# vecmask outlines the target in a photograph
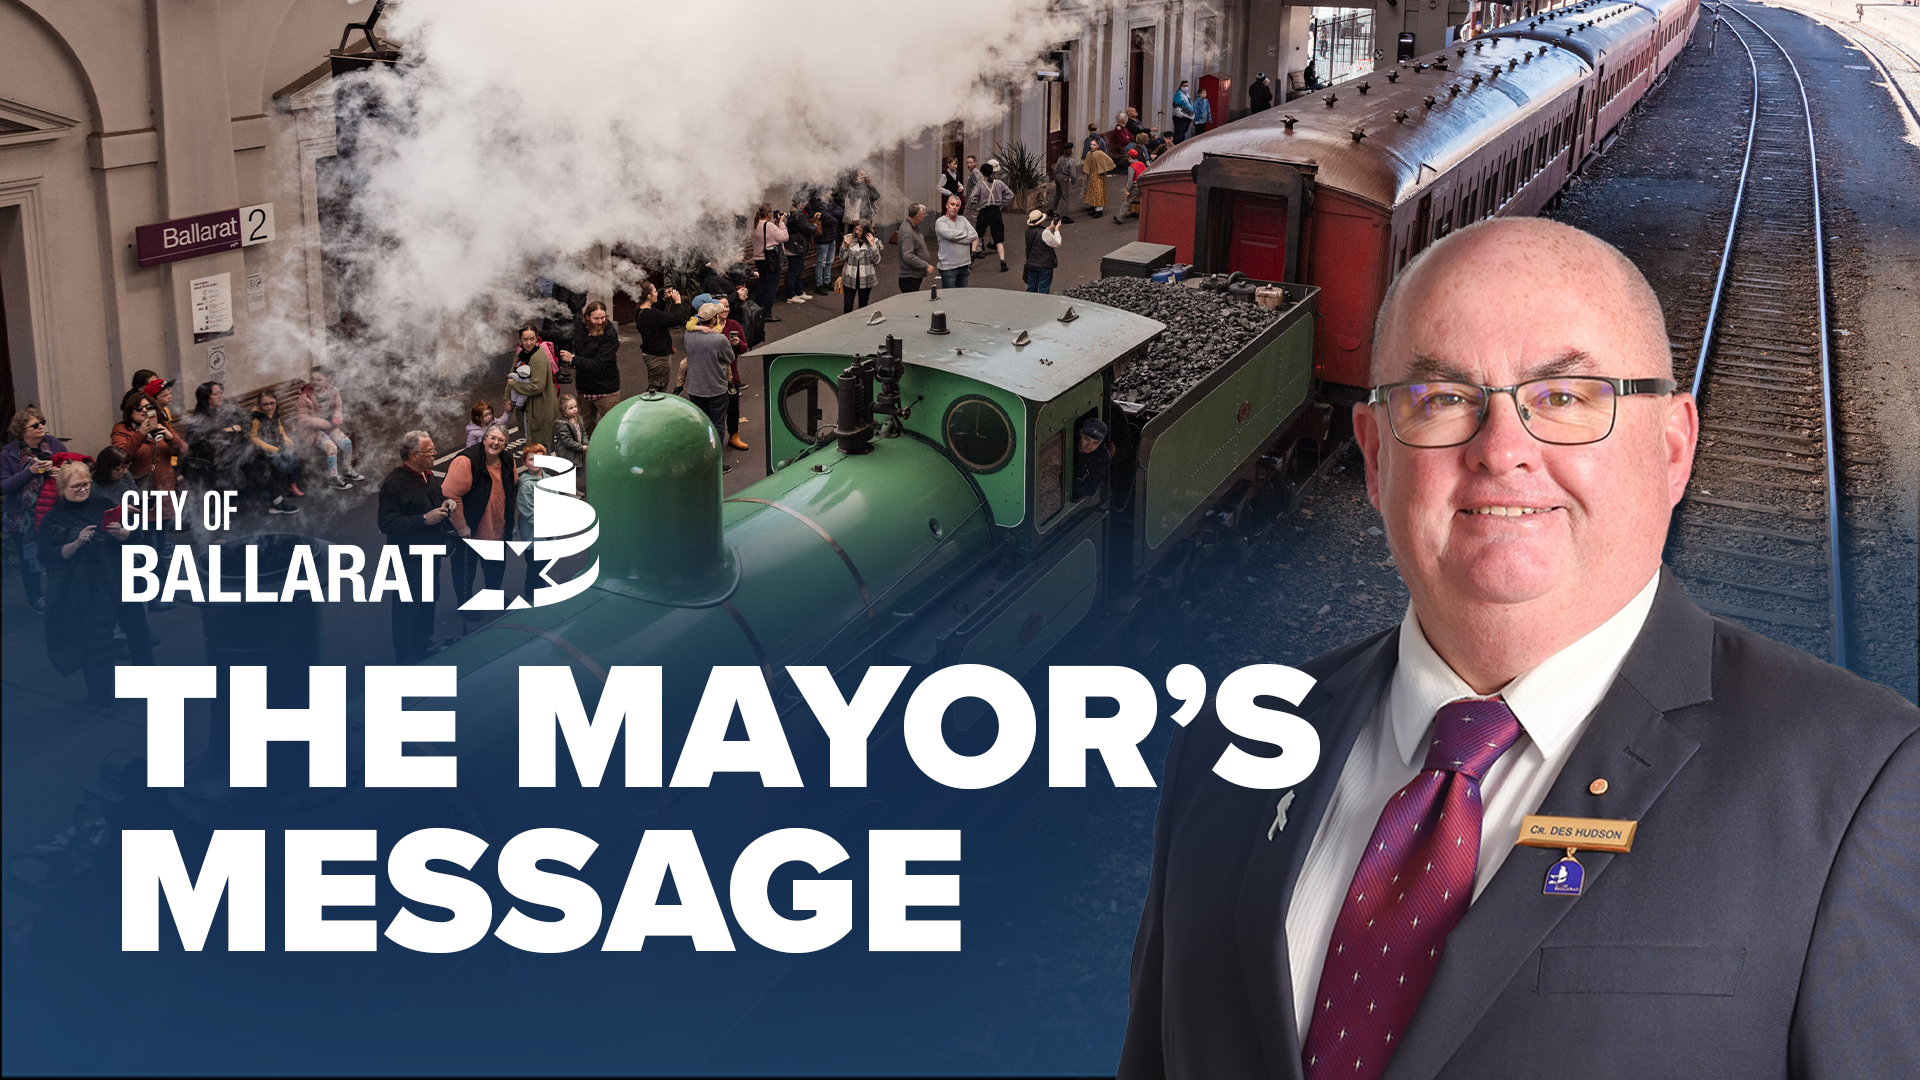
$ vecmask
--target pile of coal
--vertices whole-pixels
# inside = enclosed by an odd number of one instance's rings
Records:
[[[1162,410],[1226,362],[1282,316],[1282,309],[1265,308],[1218,293],[1131,277],[1107,277],[1066,289],[1065,295],[1126,310],[1162,322],[1169,328],[1149,346],[1146,358],[1132,363],[1116,382],[1114,398]]]

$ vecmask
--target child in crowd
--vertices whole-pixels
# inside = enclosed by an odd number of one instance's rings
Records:
[[[532,395],[513,390],[510,380],[508,394],[510,408],[516,420],[524,427],[523,411]],[[530,382],[532,375],[532,367],[523,361],[516,364],[512,369],[512,379],[522,383]]]
[[[519,479],[516,486],[516,494],[518,522],[516,540],[529,541],[534,539],[534,516],[536,484],[545,471],[532,459],[549,453],[544,445],[535,443],[527,446],[524,451]],[[530,562],[529,573],[533,572]]]
[[[495,418],[494,413],[489,404],[483,401],[474,403],[470,411],[470,422],[467,426],[465,447],[471,447],[481,442]]]
[[[575,467],[576,491],[584,491],[585,484],[584,468],[587,456],[588,440],[580,414],[579,404],[573,395],[562,395],[559,404],[560,413],[555,425],[553,454],[571,461]]]

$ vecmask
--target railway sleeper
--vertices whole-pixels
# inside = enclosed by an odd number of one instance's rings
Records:
[[[1784,516],[1798,520],[1817,521],[1825,521],[1825,514],[1802,509],[1795,509],[1778,505],[1752,503],[1703,495],[1689,494],[1687,500],[1693,502],[1778,516]]]
[[[1811,450],[1791,449],[1777,446],[1773,443],[1761,440],[1731,435],[1723,435],[1714,439],[1712,444],[1716,445],[1745,447],[1801,456],[1814,457],[1822,456],[1818,446],[1820,440],[1810,439],[1800,441],[1814,443],[1815,447]],[[1787,436],[1774,436],[1780,439],[1791,438]]]
[[[1779,586],[1716,576],[1695,571],[1680,569],[1675,571],[1683,576],[1693,580],[1772,595],[1818,603],[1826,599],[1825,594],[1806,590],[1791,589]]]
[[[1790,471],[1817,475],[1824,471],[1821,466],[1804,464],[1795,462],[1785,462],[1745,455],[1726,454],[1715,452],[1702,452],[1697,455],[1699,458],[1758,465]]]
[[[1825,628],[1828,624],[1823,620],[1817,620],[1789,612],[1780,612],[1722,603],[1709,598],[1696,598],[1695,603],[1705,611],[1733,618],[1752,620],[1816,630]]]
[[[1739,549],[1701,543],[1670,545],[1680,552],[1703,552],[1788,568],[1824,572],[1830,567],[1826,561],[1814,562],[1792,559]]]
[[[1816,435],[1796,434],[1784,431],[1714,423],[1704,423],[1700,425],[1703,431],[1719,431],[1768,437],[1805,443],[1817,443],[1821,440]]]
[[[1818,545],[1824,543],[1824,537],[1812,537],[1759,527],[1707,520],[1692,519],[1685,523],[1695,526],[1748,535],[1752,535],[1781,540],[1789,543],[1805,545]]]
[[[1716,387],[1737,387],[1762,390],[1776,393],[1783,392],[1806,395],[1818,395],[1818,388],[1780,383],[1764,383],[1729,377],[1716,380]]]

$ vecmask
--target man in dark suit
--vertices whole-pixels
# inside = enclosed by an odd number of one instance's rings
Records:
[[[1475,1078],[1479,1077],[1920,1077],[1920,822],[1920,712],[1889,691],[1700,611],[1661,564],[1667,521],[1689,478],[1699,422],[1692,399],[1674,391],[1660,306],[1635,268],[1610,247],[1580,232],[1537,219],[1499,220],[1454,233],[1401,274],[1384,304],[1376,338],[1373,399],[1353,412],[1368,483],[1413,603],[1401,626],[1303,665],[1317,681],[1297,711],[1319,734],[1321,757],[1311,777],[1286,792],[1237,788],[1212,770],[1234,740],[1209,709],[1175,737],[1165,767],[1150,889],[1135,954],[1122,1077]],[[1525,814],[1638,822],[1629,851],[1551,850],[1514,844]]]

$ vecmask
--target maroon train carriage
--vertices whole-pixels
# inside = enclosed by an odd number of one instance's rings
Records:
[[[1647,0],[1574,5],[1405,62],[1382,66],[1359,80],[1243,118],[1184,142],[1155,163],[1141,178],[1140,240],[1175,246],[1178,260],[1206,272],[1240,271],[1257,280],[1303,282],[1321,289],[1315,373],[1328,397],[1350,399],[1352,389],[1367,386],[1375,314],[1389,282],[1421,249],[1456,228],[1485,217],[1535,214],[1565,185],[1682,49],[1698,17],[1698,0]]]

